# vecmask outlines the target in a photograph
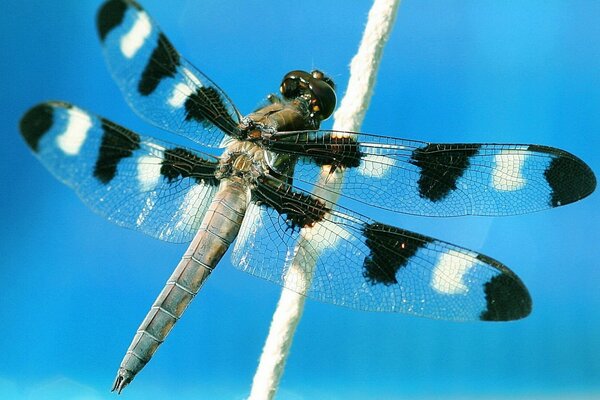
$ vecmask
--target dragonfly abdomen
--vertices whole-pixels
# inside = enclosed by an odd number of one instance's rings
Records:
[[[237,235],[247,206],[247,188],[240,180],[221,180],[221,185],[206,214],[198,232],[137,331],[120,366],[113,388],[119,393],[148,362],[191,302]]]

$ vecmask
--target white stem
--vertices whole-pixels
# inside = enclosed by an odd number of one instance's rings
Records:
[[[395,20],[400,0],[375,0],[373,6],[369,12],[368,19],[359,48],[350,65],[350,77],[347,89],[340,106],[334,115],[335,121],[333,129],[340,130],[358,131],[360,128],[371,99],[376,78],[384,47],[387,41]]]
[[[315,265],[313,260],[317,258],[307,253],[309,247],[301,235],[296,248],[294,261],[283,280],[293,279],[296,283],[303,282],[303,289],[297,293],[284,288],[273,317],[269,333],[264,346],[262,355],[254,377],[249,400],[269,400],[274,398],[280,381],[291,346],[294,334],[303,312],[305,300],[304,294],[309,290]],[[376,77],[384,46],[388,38],[395,20],[400,0],[375,0],[369,13],[367,23],[359,48],[350,65],[350,77],[347,89],[340,106],[334,115],[335,120],[333,129],[345,131],[359,131],[372,95]],[[328,166],[323,166],[319,185],[342,186],[343,172],[339,167],[332,174]],[[314,194],[326,200],[329,206],[337,202],[338,196],[329,191],[315,189]]]

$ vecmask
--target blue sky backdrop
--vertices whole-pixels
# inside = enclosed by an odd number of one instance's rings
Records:
[[[72,192],[53,178],[30,153],[17,132],[18,120],[26,109],[42,100],[65,99],[145,134],[168,136],[139,120],[127,106],[105,67],[95,29],[95,14],[100,2],[75,0],[57,2],[4,0],[0,4],[2,144],[0,148],[0,321],[0,399],[111,399],[109,390],[119,364],[133,334],[184,251],[185,245],[171,245],[113,225],[88,210]],[[534,301],[533,315],[515,323],[454,323],[390,314],[366,313],[309,301],[295,339],[278,399],[372,399],[462,397],[505,397],[600,396],[600,274],[599,270],[600,198],[596,193],[584,201],[556,210],[507,218],[420,218],[368,210],[374,218],[483,252],[511,266],[528,286]],[[365,132],[441,142],[514,142],[543,144],[566,149],[585,159],[598,174],[600,164],[600,3],[593,1],[550,2],[404,1],[385,53],[371,105],[363,126]],[[369,1],[287,1],[147,0],[142,3],[183,55],[220,85],[244,113],[254,110],[288,70],[320,68],[337,80],[341,99],[348,79],[348,64],[357,47],[370,5]],[[123,393],[123,399],[243,399],[247,394],[280,291],[277,286],[234,270],[227,256],[152,361]]]

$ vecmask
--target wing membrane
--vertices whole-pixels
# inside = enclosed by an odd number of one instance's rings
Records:
[[[530,313],[531,301],[528,292],[517,276],[502,264],[486,256],[431,238],[370,220],[348,210],[338,207],[331,209],[318,199],[284,185],[276,186],[264,184],[258,186],[255,190],[233,252],[233,263],[242,270],[318,300],[364,310],[398,312],[441,319],[460,320],[509,320],[522,318]]]
[[[174,242],[185,242],[192,239],[211,200],[218,187],[218,181],[213,174],[218,162],[214,157],[202,154],[152,138],[144,137],[74,106],[63,102],[47,102],[32,108],[22,118],[20,126],[23,137],[39,159],[56,177],[74,189],[86,204],[95,211],[117,224],[138,230],[159,239]]]
[[[546,146],[509,144],[436,144],[355,133],[322,130],[318,131],[284,132],[274,135],[264,145],[280,157],[292,157],[297,160],[293,176],[294,182],[299,185],[315,183],[323,165],[331,165],[335,168],[344,168],[344,184],[334,188],[325,186],[321,189],[337,192],[344,196],[379,207],[409,214],[433,216],[486,215],[494,216],[520,214],[565,205],[583,198],[595,191],[596,179],[590,168],[576,156],[562,150]]]
[[[130,106],[143,118],[159,127],[184,136],[202,145],[213,147],[220,147],[225,134],[235,136],[240,118],[240,114],[225,93],[205,75],[196,69],[181,56],[161,31],[158,26],[136,2],[129,0],[109,0],[101,7],[97,17],[98,32],[110,71]]]

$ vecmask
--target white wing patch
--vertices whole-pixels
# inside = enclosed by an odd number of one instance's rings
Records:
[[[56,141],[58,146],[65,154],[73,156],[78,154],[87,137],[88,132],[92,126],[93,123],[89,115],[76,107],[72,107],[67,110],[68,118],[67,127],[63,133],[56,137]]]
[[[432,276],[431,285],[433,289],[442,294],[464,294],[468,292],[468,288],[464,281],[464,276],[477,264],[476,254],[466,255],[460,252],[454,250],[450,250],[441,255],[433,271]]]
[[[495,162],[496,164],[492,176],[492,184],[495,189],[501,191],[513,191],[518,190],[524,187],[526,183],[526,179],[522,176],[522,170],[527,156],[518,150],[504,150],[495,156]]]
[[[141,192],[147,192],[152,190],[158,185],[160,178],[160,173],[162,165],[162,159],[152,156],[143,156],[138,159],[137,171],[138,175],[138,179],[140,186]]]
[[[336,246],[338,240],[343,239],[347,240],[352,238],[351,234],[340,226],[329,220],[323,220],[310,227],[302,228],[300,235],[302,240],[308,241],[309,246],[315,254],[315,258],[319,258],[317,254],[328,248]]]
[[[141,191],[146,192],[153,190],[159,184],[161,175],[162,162],[164,158],[164,147],[151,143],[145,143],[149,148],[150,155],[145,155],[138,158],[137,165],[137,176]]]
[[[394,164],[390,164],[390,158],[378,155],[369,155],[364,156],[360,165],[358,168],[358,172],[362,175],[367,177],[376,178],[382,178],[387,174],[389,170]]]
[[[175,108],[179,108],[183,105],[185,101],[192,93],[192,91],[188,85],[184,83],[178,83],[174,88],[171,96],[168,100],[168,102],[171,106]]]
[[[185,102],[188,97],[194,92],[196,88],[201,87],[202,85],[198,78],[192,74],[189,70],[184,68],[182,71],[186,78],[186,82],[179,83],[175,85],[171,96],[168,100],[168,102],[172,107],[176,108],[180,108]]]
[[[126,34],[121,37],[120,46],[121,51],[126,58],[132,58],[139,50],[150,35],[152,31],[152,25],[148,15],[142,11],[137,14],[137,18],[133,26]]]

